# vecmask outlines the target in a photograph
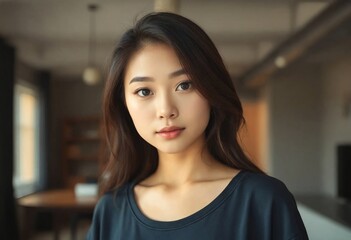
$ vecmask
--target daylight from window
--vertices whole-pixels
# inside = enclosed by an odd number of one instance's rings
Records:
[[[38,97],[34,89],[18,85],[15,87],[15,123],[14,127],[15,135],[15,163],[14,184],[17,197],[23,195],[33,192],[38,181],[38,173],[37,169],[38,155],[38,138],[39,134],[38,113]]]

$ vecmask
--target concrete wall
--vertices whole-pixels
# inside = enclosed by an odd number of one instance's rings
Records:
[[[268,86],[269,126],[270,130],[268,140],[270,144],[270,173],[284,181],[293,193],[319,193],[336,196],[337,192],[337,161],[336,148],[338,144],[351,144],[351,78],[351,57],[330,61],[322,65],[300,64],[290,67],[270,81]]]
[[[349,57],[333,61],[324,65],[322,69],[323,83],[323,111],[322,132],[323,134],[321,152],[322,171],[321,174],[322,175],[323,191],[329,195],[337,195],[337,159],[336,146],[340,144],[351,144],[351,66],[351,57]]]
[[[323,109],[321,103],[323,100],[323,86],[319,67],[315,66],[295,65],[281,73],[269,82],[267,94],[269,109],[269,127],[270,157],[270,173],[284,182],[293,193],[318,193],[322,191],[322,147],[322,125]]]
[[[103,89],[103,83],[95,86],[90,86],[86,85],[83,81],[79,79],[67,80],[60,80],[54,79],[52,86],[52,93],[53,97],[52,106],[57,118],[64,119],[62,118],[70,117],[85,116],[101,114],[102,93]]]

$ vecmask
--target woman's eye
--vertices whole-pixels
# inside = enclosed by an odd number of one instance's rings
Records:
[[[188,82],[183,82],[178,85],[176,90],[179,91],[184,91],[190,89],[192,84],[191,83],[190,81],[186,81]]]
[[[148,89],[141,89],[136,92],[139,96],[144,97],[149,96],[151,93],[152,92]]]

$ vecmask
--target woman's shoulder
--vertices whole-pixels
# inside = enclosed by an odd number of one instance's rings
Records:
[[[240,196],[240,200],[249,203],[246,205],[250,208],[251,217],[258,219],[260,216],[267,224],[268,218],[272,227],[271,229],[276,236],[286,236],[277,239],[308,239],[306,231],[297,207],[295,199],[293,195],[282,181],[274,177],[264,174],[259,173],[245,172],[242,177],[240,183],[237,187],[237,196]]]
[[[128,199],[127,195],[128,193],[128,189],[129,183],[112,191],[107,192],[101,196],[98,202],[95,207],[91,225],[86,239],[116,239],[113,234],[115,227],[118,226],[118,222],[122,222],[129,216],[123,210],[127,209]]]
[[[114,208],[118,207],[122,204],[124,204],[127,200],[127,194],[129,184],[126,184],[122,186],[113,190],[107,192],[102,195],[99,199],[96,205],[95,210],[96,211],[100,211],[100,212],[105,210],[109,211]]]
[[[249,195],[257,196],[264,199],[271,198],[284,198],[291,199],[292,195],[284,183],[280,180],[276,178],[262,173],[257,173],[245,171],[239,185],[240,190],[243,191]]]
[[[253,225],[251,227],[255,228],[257,233],[261,232],[260,234],[266,233],[272,236],[276,239],[308,239],[307,234],[300,215],[294,198],[284,183],[280,180],[274,177],[265,174],[246,171],[242,171],[238,176],[239,176],[234,187],[231,197],[231,201],[228,201],[228,206],[235,210],[238,215],[247,219],[254,219]],[[243,206],[239,209],[236,209],[238,205]]]

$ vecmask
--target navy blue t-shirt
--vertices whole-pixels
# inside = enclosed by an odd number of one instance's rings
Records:
[[[152,220],[144,215],[138,207],[133,192],[134,184],[127,184],[115,192],[106,194],[100,199],[95,209],[92,223],[87,236],[87,240],[189,240],[242,240],[246,239],[265,240],[275,239],[280,240],[303,240],[308,239],[305,228],[292,195],[281,181],[263,174],[242,171],[233,178],[225,189],[208,205],[194,214],[179,220],[166,222]]]

